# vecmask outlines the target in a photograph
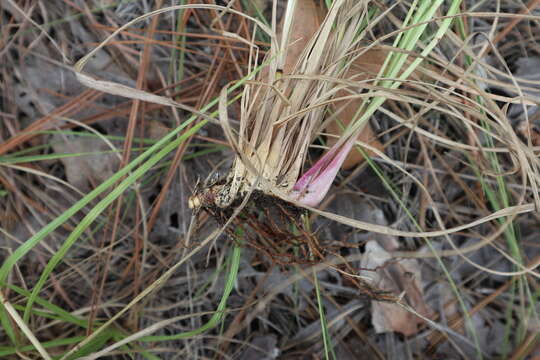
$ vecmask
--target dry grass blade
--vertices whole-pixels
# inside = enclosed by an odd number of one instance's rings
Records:
[[[130,309],[145,298],[147,295],[163,286],[167,279],[171,277],[178,268],[187,262],[190,258],[196,254],[210,242],[221,234],[222,230],[217,229],[180,260],[164,273],[152,284],[146,288],[110,319],[82,341],[75,346],[68,352],[62,356],[61,360],[67,359],[84,346],[89,343],[105,330]]]
[[[0,302],[10,315],[14,321],[24,334],[35,347],[41,356],[46,360],[52,360],[52,358],[45,349],[36,337],[28,326],[23,320],[11,303],[6,299],[0,290]]]
[[[77,77],[80,82],[89,87],[107,93],[143,101],[169,106],[186,110],[201,117],[210,121],[214,121],[214,119],[192,107],[173,100],[167,97],[157,95],[110,81],[96,79],[89,75],[84,73],[83,70],[87,62],[91,60],[92,56],[112,40],[116,36],[129,27],[148,18],[164,13],[178,10],[189,9],[202,9],[219,10],[232,13],[248,19],[254,22],[262,30],[273,39],[273,32],[265,25],[258,20],[243,13],[223,6],[213,5],[198,4],[196,5],[181,5],[162,8],[148,13],[130,21],[120,27],[116,30],[95,48],[78,61],[73,67]],[[237,35],[227,33],[226,35],[233,35],[234,39],[238,39]],[[249,44],[249,41],[243,40]]]
[[[445,358],[450,353],[466,358],[538,358],[538,304],[540,204],[540,96],[538,34],[540,0],[513,1],[420,0],[385,2],[369,0],[236,0],[220,2],[183,0],[162,9],[163,0],[123,1],[7,0],[0,7],[0,137],[0,277],[5,280],[0,292],[0,358],[195,358],[234,359],[291,358],[309,353],[320,358],[350,360],[371,354],[378,359],[409,353],[415,358]],[[82,59],[74,66],[67,65],[66,56]]]

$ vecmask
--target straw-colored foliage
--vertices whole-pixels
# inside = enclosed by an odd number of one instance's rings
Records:
[[[170,7],[166,1],[74,2],[64,0],[25,2],[10,0],[0,4],[1,30],[0,82],[6,90],[0,111],[0,197],[0,355],[62,359],[135,358],[262,358],[262,343],[267,356],[311,351],[321,358],[354,358],[356,348],[382,359],[396,354],[420,358],[455,352],[466,358],[522,358],[538,356],[538,290],[540,258],[537,242],[540,172],[539,98],[538,9],[540,2],[433,0],[390,1],[348,0],[231,1],[224,5],[184,1]],[[71,67],[65,50],[87,53]],[[253,340],[255,326],[266,342]]]

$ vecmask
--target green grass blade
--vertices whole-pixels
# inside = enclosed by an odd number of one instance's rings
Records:
[[[95,219],[117,198],[136,181],[152,168],[155,164],[172,151],[207,123],[207,120],[203,120],[185,132],[177,139],[171,142],[156,154],[135,170],[125,179],[119,184],[84,217],[68,237],[64,243],[48,262],[39,279],[32,291],[23,319],[26,323],[29,317],[29,313],[32,305],[52,271],[58,264],[78,238]],[[120,171],[112,177],[113,178],[118,175]],[[110,178],[107,182],[111,182]]]
[[[224,287],[224,291],[215,313],[212,316],[208,322],[199,328],[191,331],[172,335],[156,336],[149,336],[137,340],[147,342],[176,340],[188,338],[201,334],[213,328],[220,323],[224,316],[227,302],[236,282],[238,273],[241,255],[241,245],[234,245],[230,258],[229,273]],[[242,233],[240,232],[237,231],[237,235]]]
[[[337,358],[334,350],[329,332],[328,323],[326,318],[325,311],[321,295],[320,288],[316,272],[314,268],[313,275],[314,285],[315,289],[319,315],[321,325],[321,329],[325,354],[325,359],[328,360],[332,359],[337,360]]]

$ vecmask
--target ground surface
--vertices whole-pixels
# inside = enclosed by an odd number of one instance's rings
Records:
[[[105,358],[219,359],[304,359],[503,358],[540,358],[538,303],[539,224],[537,211],[540,101],[539,2],[501,1],[465,1],[462,6],[464,28],[455,25],[415,76],[416,82],[403,87],[371,118],[369,128],[381,153],[367,162],[355,152],[319,209],[380,227],[351,226],[311,213],[309,229],[293,208],[268,205],[258,197],[224,234],[205,244],[205,240],[223,224],[202,210],[195,219],[187,201],[196,189],[229,170],[234,157],[221,127],[212,122],[197,130],[201,117],[185,125],[191,114],[185,110],[110,94],[86,87],[77,80],[71,66],[121,26],[143,14],[181,2],[140,0],[126,1],[11,0],[0,2],[0,262],[1,295],[7,304],[1,313],[0,358],[40,358],[37,341],[51,357],[60,358],[87,338],[90,343],[71,358],[94,354],[112,345]],[[246,74],[250,51],[245,43],[226,35],[232,33],[252,41],[253,24],[240,17],[202,9],[163,13],[127,27],[87,63],[84,71],[102,79],[159,94],[199,110],[212,101],[224,86]],[[365,38],[365,46],[399,27],[409,6],[403,1],[391,9]],[[181,124],[185,136],[165,150],[160,160],[143,168],[133,161]],[[273,6],[265,1],[237,1],[230,8],[270,22]],[[364,56],[356,76],[375,77],[383,59]],[[210,329],[199,334],[187,333],[207,323],[225,297],[227,314]],[[320,135],[308,153],[305,169],[323,153],[323,144],[333,136]],[[310,30],[319,15],[304,9],[295,16],[303,32]],[[238,272],[231,291],[228,281],[237,245],[241,250]],[[263,56],[269,48],[269,37],[255,35]],[[230,119],[241,119],[238,103],[229,106]],[[328,332],[334,353],[326,354],[322,339]],[[389,2],[370,2],[371,9],[388,10]],[[246,225],[247,244],[238,240],[238,229]],[[123,187],[122,195],[107,202],[108,196]],[[278,20],[286,4],[277,2]],[[137,341],[118,342],[135,333]],[[525,18],[505,16],[522,12]]]

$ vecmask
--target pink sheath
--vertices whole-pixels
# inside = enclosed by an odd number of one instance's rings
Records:
[[[355,142],[356,137],[353,137],[339,148],[335,145],[322,157],[305,173],[300,178],[295,185],[289,195],[293,199],[305,205],[313,207],[317,206],[324,198],[329,190],[339,170]]]

